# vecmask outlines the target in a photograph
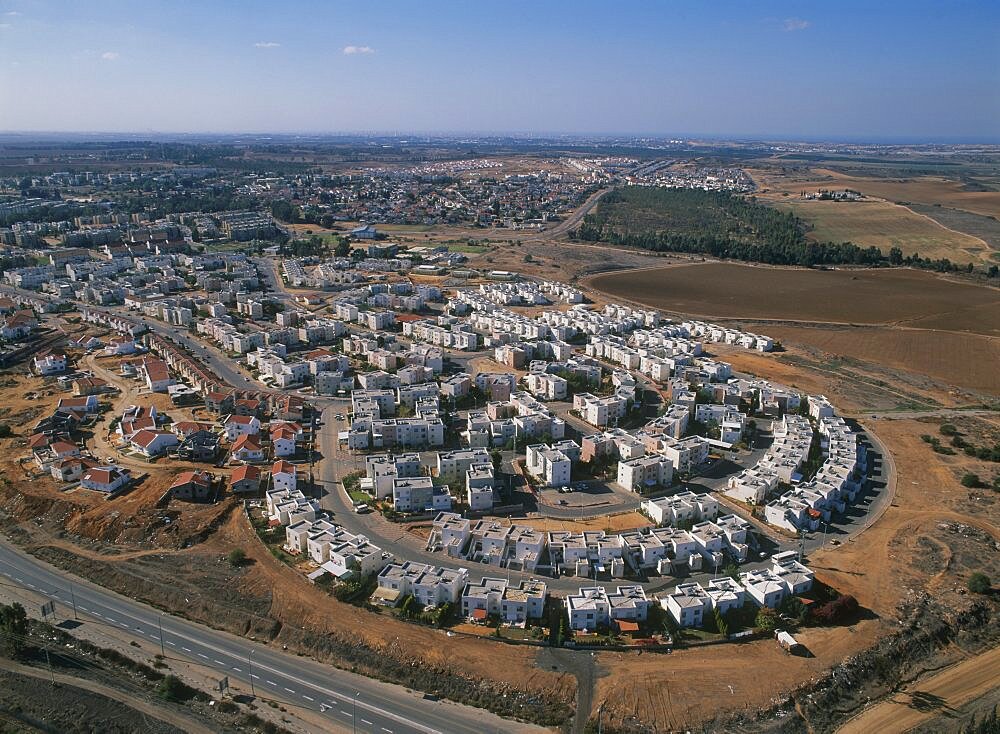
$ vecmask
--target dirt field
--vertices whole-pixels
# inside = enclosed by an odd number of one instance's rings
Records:
[[[908,731],[925,721],[959,707],[976,697],[982,696],[1000,686],[1000,648],[995,648],[987,652],[964,661],[901,691],[888,700],[873,707],[849,721],[838,730],[838,734],[862,734],[881,731]]]
[[[1000,290],[952,281],[924,271],[892,269],[878,270],[817,270],[741,265],[729,263],[703,263],[598,275],[587,279],[587,284],[612,296],[643,302],[660,309],[682,313],[715,317],[766,319],[839,323],[885,324],[947,315],[952,330],[963,330],[989,335],[1000,335]]]
[[[517,520],[518,524],[530,526],[539,530],[548,531],[568,530],[575,531],[586,531],[593,530],[614,532],[652,526],[649,519],[637,512],[627,512],[594,519],[565,521],[551,518],[537,518],[531,517]]]
[[[599,678],[594,698],[595,708],[603,703],[605,725],[619,725],[633,717],[655,724],[655,731],[680,731],[699,728],[699,724],[714,717],[722,711],[754,710],[769,707],[780,693],[822,673],[825,669],[872,643],[885,630],[882,623],[871,619],[847,629],[810,629],[796,636],[816,656],[812,658],[789,656],[772,640],[763,640],[736,646],[722,645],[679,650],[668,656],[649,652],[639,657],[620,653],[600,653],[596,661],[605,674]]]
[[[796,343],[814,346],[834,355],[845,355],[927,375],[945,383],[994,394],[1000,394],[1000,339],[975,335],[919,329],[900,329],[876,327],[814,328],[783,326],[766,326],[767,334],[787,344]]]

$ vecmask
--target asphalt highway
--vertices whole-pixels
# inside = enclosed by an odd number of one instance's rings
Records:
[[[181,658],[230,678],[230,688],[239,688],[241,693],[250,693],[251,679],[256,696],[281,700],[293,706],[311,710],[328,718],[336,729],[355,728],[359,733],[392,734],[474,733],[526,728],[478,709],[448,702],[427,700],[404,689],[324,665],[169,615],[67,574],[24,553],[5,542],[0,542],[0,583],[12,584],[57,602],[56,616],[66,620],[76,614],[83,623],[117,627],[123,635],[162,647],[166,658]]]

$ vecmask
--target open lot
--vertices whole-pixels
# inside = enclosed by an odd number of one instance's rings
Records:
[[[949,329],[991,335],[1000,335],[1000,290],[952,281],[928,272],[902,269],[868,270],[819,270],[754,266],[713,262],[597,275],[588,280],[590,286],[613,297],[641,302],[660,309],[699,316],[841,323],[887,324],[946,315]]]

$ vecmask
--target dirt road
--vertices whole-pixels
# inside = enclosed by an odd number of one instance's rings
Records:
[[[112,687],[95,681],[60,673],[50,673],[8,660],[0,660],[0,669],[23,676],[39,680],[39,686],[57,683],[101,695],[130,707],[141,714],[176,727],[181,730],[193,734],[211,734],[216,730],[194,717],[165,705],[158,705],[118,688]]]
[[[868,732],[905,732],[934,717],[944,715],[976,697],[1000,686],[1000,648],[995,648],[987,652],[961,662],[921,682],[911,685],[888,700],[869,709],[850,720],[838,730],[838,734],[864,734]]]

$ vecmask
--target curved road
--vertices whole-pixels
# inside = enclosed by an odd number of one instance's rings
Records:
[[[429,701],[398,686],[386,684],[290,654],[166,614],[68,574],[26,554],[4,541],[0,541],[0,583],[12,584],[56,602],[58,618],[70,618],[74,605],[81,620],[117,628],[122,635],[154,645],[161,644],[167,658],[182,658],[216,673],[220,679],[225,676],[249,694],[251,677],[256,695],[278,700],[325,715],[338,730],[356,725],[358,732],[381,734],[478,734],[484,731],[543,731],[538,728],[509,721],[479,709],[442,701]]]

